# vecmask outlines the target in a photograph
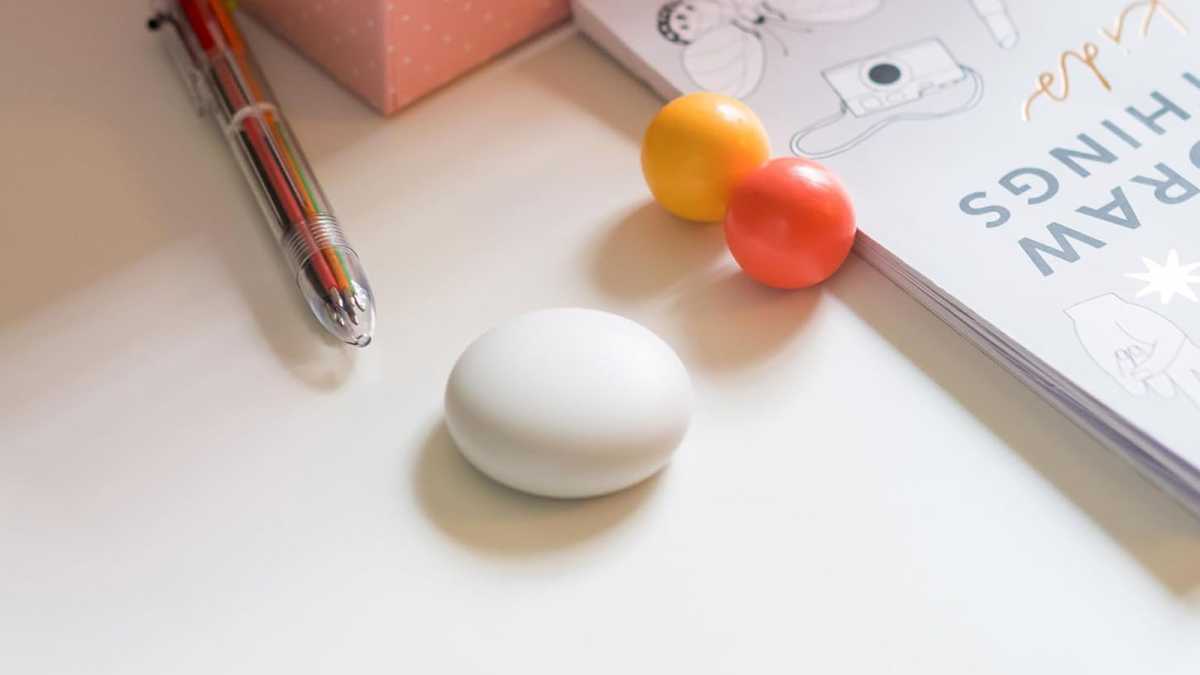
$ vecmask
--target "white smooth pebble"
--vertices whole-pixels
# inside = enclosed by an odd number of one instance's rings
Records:
[[[571,498],[596,496],[628,488],[661,470],[685,436],[691,418],[692,390],[687,370],[671,347],[651,331],[623,317],[595,310],[566,308],[531,312],[499,325],[475,341],[459,358],[449,378],[445,398],[447,428],[464,457],[479,470],[504,485],[541,496]]]

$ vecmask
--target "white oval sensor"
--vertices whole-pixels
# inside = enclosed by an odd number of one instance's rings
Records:
[[[609,313],[582,309],[552,309],[525,314],[499,326],[479,338],[461,355],[449,378],[445,399],[446,420],[451,435],[465,458],[486,475],[512,488],[542,496],[565,498],[591,497],[620,490],[646,479],[662,468],[684,437],[691,419],[692,393],[689,375],[677,355],[661,338],[633,321]]]

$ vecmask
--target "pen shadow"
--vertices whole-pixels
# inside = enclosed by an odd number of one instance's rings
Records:
[[[837,275],[827,286],[832,293],[956,399],[1078,507],[1150,575],[1179,599],[1200,592],[1200,522],[1171,498],[1136,473],[1130,465],[1066,419],[1033,392],[856,255],[847,262],[853,273]]]
[[[300,382],[317,391],[335,391],[353,374],[357,360],[357,348],[343,344],[323,330],[302,298],[293,273],[284,261],[277,244],[262,225],[254,222],[255,228],[233,220],[213,225],[208,233],[233,282],[237,285],[261,335],[280,363]],[[246,214],[256,209],[248,195],[243,195]]]
[[[210,119],[199,119],[159,37],[145,33],[143,50],[115,49],[102,42],[96,52],[122,75],[80,83],[76,77],[69,93],[57,82],[15,91],[5,110],[6,122],[0,138],[8,156],[25,158],[0,209],[0,228],[6,250],[16,251],[0,269],[0,286],[21,291],[0,296],[0,327],[28,320],[30,315],[147,259],[179,242],[193,239],[212,244],[220,254],[271,349],[297,378],[318,389],[334,388],[347,375],[352,357],[319,335],[307,312],[249,193]],[[145,24],[145,7],[126,7],[105,17],[121,30]],[[44,58],[65,70],[81,68],[76,51],[58,49]],[[62,29],[86,42],[98,27],[65,21]],[[149,97],[146,82],[157,83]],[[220,156],[222,165],[209,161]]]
[[[444,421],[438,421],[420,448],[411,475],[412,487],[420,508],[432,524],[454,541],[485,555],[512,558],[549,553],[581,545],[610,531],[629,518],[655,493],[662,472],[628,489],[609,495],[587,499],[553,499],[528,495],[506,487],[486,477],[467,462],[457,450]]]
[[[179,176],[173,171],[151,172],[152,162],[138,162],[133,165],[141,168],[143,185],[151,185],[139,205],[156,222],[169,223],[173,230],[202,240],[208,249],[214,251],[227,272],[226,278],[236,287],[266,344],[285,368],[302,383],[316,390],[335,390],[354,372],[355,356],[351,349],[329,335],[318,325],[300,294],[294,275],[288,267],[252,196],[230,160],[228,171],[194,172],[189,180],[165,179],[160,175]],[[162,150],[166,166],[181,166],[184,160],[171,161],[170,154],[188,152],[181,147]],[[206,142],[221,144],[213,133]]]
[[[263,214],[220,138],[208,120],[192,120],[196,137],[185,143],[130,151],[136,158],[128,167],[137,174],[144,193],[138,204],[149,220],[170,225],[173,231],[202,238],[217,254],[266,343],[282,365],[300,382],[322,392],[337,389],[354,371],[355,357],[351,350],[323,331],[313,318],[282,255],[278,245],[263,220]],[[220,157],[214,170],[181,171],[175,168],[197,163],[196,157]],[[196,148],[207,143],[213,152],[196,153]],[[215,162],[200,161],[206,169]]]

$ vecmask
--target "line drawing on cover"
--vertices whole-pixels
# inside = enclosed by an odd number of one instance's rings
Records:
[[[930,38],[843,63],[821,72],[823,78],[839,98],[840,104],[836,112],[803,128],[791,137],[790,147],[794,155],[815,159],[823,159],[847,152],[888,126],[897,122],[934,120],[965,112],[975,107],[983,99],[984,81],[977,71],[959,63],[940,39]]]
[[[1076,304],[1064,310],[1074,323],[1075,332],[1081,344],[1092,360],[1130,394],[1144,398],[1151,392],[1165,399],[1174,398],[1180,390],[1196,407],[1200,409],[1200,348],[1173,322],[1154,311],[1137,304],[1127,302],[1112,292]]]
[[[850,22],[872,14],[882,6],[882,0],[673,0],[662,5],[657,14],[658,33],[669,41],[683,46],[683,68],[694,83],[703,90],[744,98],[756,89],[764,74],[766,63],[765,37],[777,41],[786,57],[789,51],[786,43],[775,31],[782,30],[797,33],[809,33],[814,25]]]
[[[1007,0],[971,0],[971,4],[991,33],[998,46],[1004,49],[1012,49],[1020,42],[1020,33],[1010,14],[1007,4]]]
[[[668,41],[683,46],[683,68],[695,85],[703,90],[744,98],[756,90],[766,70],[766,53],[765,38],[770,37],[778,43],[785,57],[789,55],[787,43],[776,30],[802,34],[812,32],[814,26],[853,22],[875,13],[883,6],[883,0],[670,0],[659,7],[656,19],[659,34]],[[990,32],[997,45],[1004,49],[1012,49],[1019,41],[1019,32],[1007,6],[1007,0],[969,0],[971,6]]]

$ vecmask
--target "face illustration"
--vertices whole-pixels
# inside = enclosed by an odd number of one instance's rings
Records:
[[[715,0],[679,0],[666,5],[660,10],[659,25],[660,32],[671,41],[688,44],[720,24],[724,12],[720,3]]]

